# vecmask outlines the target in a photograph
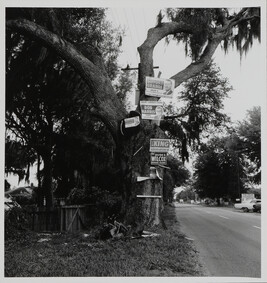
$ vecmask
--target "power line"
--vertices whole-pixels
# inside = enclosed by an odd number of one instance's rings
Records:
[[[125,8],[123,8],[123,13],[126,20],[127,26],[128,24],[128,29],[129,31],[132,44],[132,48],[130,48],[134,55],[133,57],[134,57],[133,63],[134,62],[139,58],[136,58],[136,55],[133,49],[134,46],[136,46],[136,44],[133,39],[132,34],[132,29],[131,31],[129,23]]]
[[[134,27],[134,28],[136,32],[138,43],[139,44],[140,43],[140,39],[138,30],[137,26],[133,12],[133,9],[131,9],[131,15],[133,19]]]
[[[114,14],[113,8],[109,8],[110,13],[112,18],[118,28],[120,26],[119,21],[118,23],[117,18]]]

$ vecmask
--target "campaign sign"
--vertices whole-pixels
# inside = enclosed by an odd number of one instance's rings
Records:
[[[140,120],[139,116],[135,116],[137,117],[133,117],[124,119],[125,123],[125,128],[129,128],[138,126],[140,124]]]
[[[171,79],[167,79],[151,77],[146,77],[146,82],[145,95],[149,96],[160,97],[165,97],[172,98],[173,93],[174,89],[175,81]]]
[[[140,101],[141,112],[142,114],[142,119],[155,120],[160,120],[163,114],[163,102],[153,101]]]
[[[150,139],[150,152],[158,152],[156,153],[168,152],[170,145],[170,139]]]
[[[151,165],[167,165],[167,153],[165,152],[160,153],[152,152],[150,153],[151,157]]]

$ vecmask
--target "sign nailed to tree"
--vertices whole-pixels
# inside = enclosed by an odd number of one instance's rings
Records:
[[[160,120],[162,116],[163,112],[163,102],[153,101],[140,101],[141,111],[142,115],[142,119],[156,120]]]
[[[124,119],[125,123],[125,128],[129,128],[138,126],[140,124],[140,120],[139,116],[135,116],[137,117],[133,117]]]
[[[151,77],[146,77],[146,82],[145,95],[149,96],[160,97],[165,97],[172,98],[173,93],[174,89],[175,81],[171,79],[166,79]]]
[[[165,152],[159,153],[153,152],[149,153],[151,154],[151,165],[167,165],[167,153]]]
[[[156,153],[168,152],[170,144],[170,139],[150,139],[150,152],[158,152]]]

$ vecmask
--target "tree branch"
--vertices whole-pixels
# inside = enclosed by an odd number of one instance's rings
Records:
[[[212,39],[210,39],[204,51],[199,60],[190,64],[183,70],[172,76],[173,77],[170,78],[175,80],[175,87],[177,87],[182,83],[187,80],[193,77],[202,71],[207,65],[211,60],[213,55],[215,52],[218,46],[223,38],[222,34],[219,34]]]
[[[230,20],[228,20],[224,15],[223,19],[223,26],[215,29],[213,34],[210,38],[201,56],[197,61],[190,64],[183,70],[172,76],[171,79],[175,79],[175,88],[185,81],[201,72],[210,61],[215,52],[216,49],[222,40],[230,33],[231,29],[241,21],[251,19],[252,16],[249,13],[249,8],[243,8],[235,17]],[[163,23],[159,26],[155,28],[149,29],[146,40],[144,42],[138,49],[140,55],[141,63],[141,76],[153,76],[153,50],[157,43],[163,38],[168,35],[173,34],[184,32],[189,33],[193,33],[195,27],[190,25],[182,22],[171,22],[169,23]],[[145,83],[143,80],[140,87],[141,91],[141,96],[143,95],[145,87]],[[257,15],[253,16],[256,17]]]
[[[23,140],[27,142],[28,141],[29,141],[28,137],[25,133],[21,128],[22,128],[14,118],[15,117],[10,116],[9,120],[8,118],[6,124],[8,129],[12,131],[15,135],[19,137]]]
[[[72,44],[63,39],[59,36],[32,22],[24,19],[19,19],[17,20],[11,20],[7,21],[7,28],[29,35],[35,39],[41,41],[46,46],[50,47],[55,51],[75,69],[85,81],[90,89],[96,103],[98,109],[106,118],[106,125],[116,142],[117,141],[118,127],[118,120],[120,120],[126,116],[126,112],[123,105],[117,96],[113,88],[110,80],[104,71],[101,64],[100,68],[99,60],[95,60],[96,65],[85,56],[84,55],[84,49],[82,52]]]
[[[169,120],[167,119],[171,120],[187,116],[189,112],[190,108],[191,109],[193,105],[193,103],[191,103],[188,108],[183,112],[185,113],[176,114],[178,115],[166,116],[164,118],[165,120]]]
[[[191,26],[182,22],[169,22],[167,23],[163,23],[159,26],[149,29],[146,40],[144,41],[142,45],[137,48],[140,55],[140,63],[141,61],[140,70],[140,77],[141,79],[140,84],[140,88],[141,96],[145,95],[144,94],[145,86],[145,76],[153,76],[153,52],[154,48],[159,41],[168,35],[177,33],[182,32],[192,33],[193,31]]]

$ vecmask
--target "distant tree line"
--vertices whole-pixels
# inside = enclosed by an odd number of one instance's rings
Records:
[[[195,181],[194,186],[199,196],[204,197],[216,198],[225,197],[231,199],[240,198],[241,194],[249,191],[253,191],[255,185],[260,185],[261,181],[261,114],[260,107],[255,107],[248,111],[246,119],[239,122],[234,128],[230,129],[221,137],[212,136],[209,141],[201,146],[195,164],[195,170],[194,175]]]

